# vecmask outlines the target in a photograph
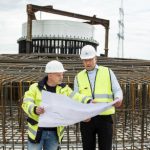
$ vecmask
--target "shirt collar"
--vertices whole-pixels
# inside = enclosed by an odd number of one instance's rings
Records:
[[[93,70],[89,71],[86,72],[90,73],[95,72],[98,68],[98,67],[97,63],[95,67]]]
[[[98,69],[98,65],[96,63],[95,69]]]

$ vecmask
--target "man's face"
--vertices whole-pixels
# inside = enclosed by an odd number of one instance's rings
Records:
[[[95,57],[91,59],[84,59],[83,62],[84,66],[86,70],[90,71],[94,69],[97,61],[96,62],[96,57]]]
[[[56,85],[61,84],[63,80],[63,73],[49,73],[48,76],[48,80],[49,80],[51,84]]]

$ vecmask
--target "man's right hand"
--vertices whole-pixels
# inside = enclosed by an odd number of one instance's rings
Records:
[[[39,115],[44,113],[45,112],[44,107],[38,106],[36,108],[36,113]]]

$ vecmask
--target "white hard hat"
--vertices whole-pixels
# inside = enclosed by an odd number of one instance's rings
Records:
[[[62,63],[56,60],[54,60],[49,62],[46,64],[45,71],[45,73],[55,73],[58,72],[56,73],[68,71],[66,70],[65,70]]]
[[[85,45],[87,46],[84,46],[81,50],[80,58],[83,59],[90,59],[95,57],[96,56],[96,52],[94,47],[90,45]]]

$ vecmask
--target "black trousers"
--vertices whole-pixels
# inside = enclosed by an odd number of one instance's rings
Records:
[[[95,150],[96,148],[96,134],[98,137],[98,142],[99,150],[112,150],[112,143],[113,123],[111,115],[103,116],[98,115],[98,116],[91,118],[91,121],[87,122],[81,122],[80,125],[81,134],[82,138],[83,150]]]

